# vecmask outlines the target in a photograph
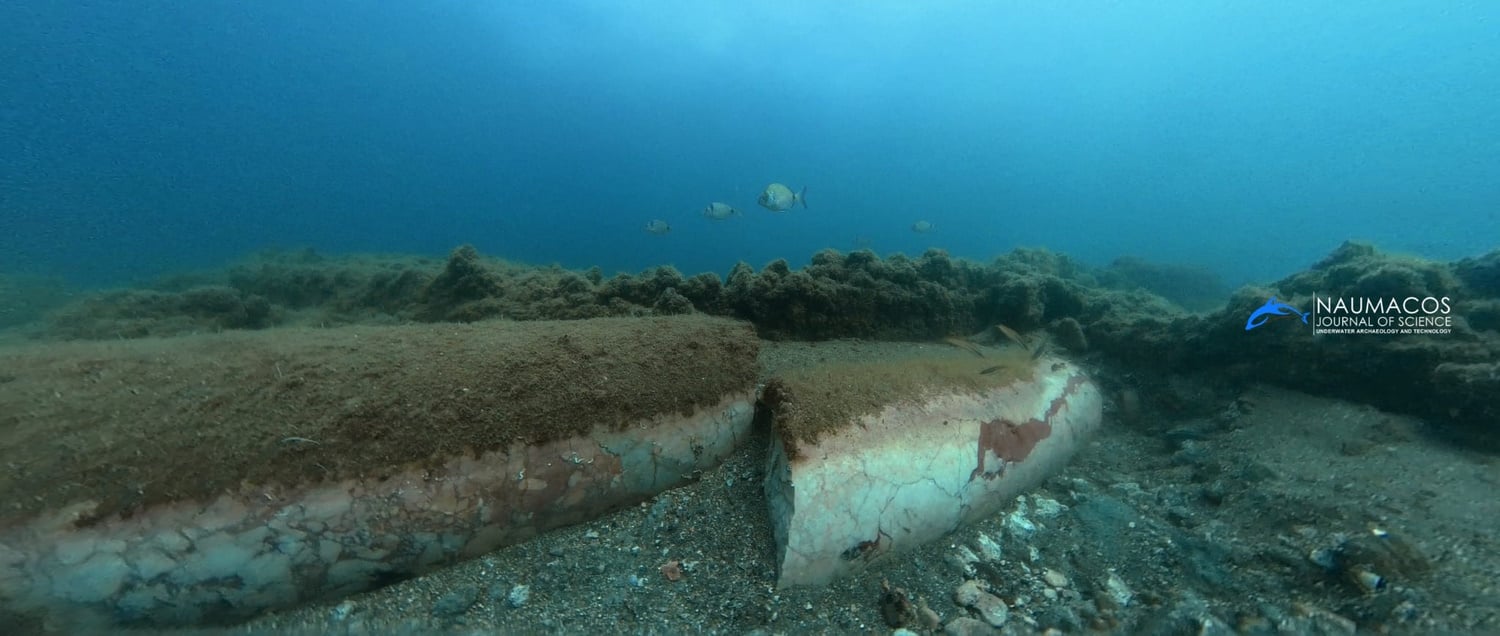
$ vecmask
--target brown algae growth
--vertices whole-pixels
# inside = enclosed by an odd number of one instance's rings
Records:
[[[960,355],[935,355],[871,362],[844,362],[792,369],[769,380],[761,399],[771,410],[777,432],[791,455],[795,457],[800,443],[816,443],[822,435],[854,424],[860,417],[874,414],[890,405],[921,400],[925,396],[943,393],[973,394],[1034,378],[1035,364],[1023,349],[989,350],[984,358],[973,357],[966,352]],[[983,372],[994,367],[1000,367],[987,373]]]

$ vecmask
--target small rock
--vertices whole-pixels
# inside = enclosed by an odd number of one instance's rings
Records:
[[[331,612],[331,618],[335,621],[343,621],[354,612],[355,606],[351,601],[345,600],[337,605]]]
[[[1211,483],[1204,486],[1201,491],[1201,495],[1204,501],[1213,506],[1219,506],[1223,504],[1228,495],[1228,488],[1226,484],[1223,480],[1216,480]]]
[[[981,561],[980,557],[972,550],[968,547],[964,545],[959,545],[954,549],[959,561],[967,565],[971,565]]]
[[[649,513],[650,516],[659,519],[664,516],[670,510],[673,505],[673,498],[669,495],[662,495],[652,506]]]
[[[1037,495],[1033,497],[1033,506],[1035,514],[1043,518],[1053,518],[1059,515],[1068,507],[1053,499]]]
[[[979,557],[971,550],[967,546],[959,545],[953,551],[945,556],[945,562],[955,569],[962,576],[972,576],[975,571],[975,564],[980,561]]]
[[[1043,571],[1043,579],[1048,585],[1054,588],[1064,588],[1068,586],[1069,582],[1068,578],[1062,573],[1049,568]]]
[[[1008,608],[1002,600],[997,597],[982,590],[976,581],[970,580],[960,585],[955,591],[955,601],[960,605],[975,610],[985,622],[992,626],[997,627],[1003,626],[1008,617]]]
[[[1172,454],[1170,461],[1173,466],[1197,466],[1209,463],[1212,455],[1204,445],[1196,442],[1184,442],[1178,450]]]
[[[1204,441],[1211,437],[1211,429],[1201,423],[1178,426],[1168,430],[1163,435],[1166,441],[1181,446],[1188,442]]]
[[[1410,579],[1433,569],[1430,560],[1401,536],[1385,530],[1377,529],[1367,533],[1361,533],[1350,537],[1338,547],[1336,554],[1339,565],[1348,570],[1363,569],[1386,576]]]
[[[1177,598],[1169,605],[1162,605],[1145,618],[1137,633],[1165,634],[1190,633],[1202,636],[1234,636],[1233,630],[1215,615],[1202,595],[1191,589],[1177,590]]]
[[[592,540],[596,540],[601,536],[598,532],[594,530],[589,530],[583,535],[585,539]]]
[[[956,604],[962,607],[970,607],[977,602],[979,595],[984,593],[976,581],[970,580],[961,584],[955,591],[954,596],[954,600]]]
[[[1248,613],[1238,616],[1234,628],[1235,632],[1241,636],[1276,636],[1278,632],[1274,624],[1263,616]]]
[[[1049,625],[1044,633],[1065,634],[1071,634],[1084,633],[1085,622],[1076,610],[1066,605],[1056,605],[1046,609],[1037,616],[1037,620],[1044,625]]]
[[[1031,521],[1019,510],[1008,514],[1005,521],[1005,528],[1009,535],[1019,540],[1024,540],[1033,536],[1037,530],[1037,526]]]
[[[1308,560],[1315,565],[1330,572],[1335,571],[1338,566],[1338,562],[1336,550],[1332,548],[1320,547],[1310,551],[1308,555]]]
[[[1395,622],[1405,624],[1411,623],[1419,619],[1421,615],[1421,611],[1411,601],[1402,601],[1396,607],[1391,610],[1390,615]]]
[[[670,560],[660,566],[660,570],[664,578],[671,582],[680,581],[683,577],[683,570],[681,562],[677,560]]]
[[[1308,621],[1310,628],[1304,632],[1332,636],[1339,636],[1354,635],[1357,631],[1355,622],[1345,617],[1330,611],[1320,608],[1298,603],[1294,605],[1294,610]]]
[[[1123,579],[1116,573],[1110,572],[1103,585],[1105,591],[1108,598],[1113,602],[1115,607],[1119,608],[1123,608],[1128,606],[1133,596],[1133,592]]]
[[[917,614],[920,626],[928,632],[935,632],[942,624],[941,617],[933,610],[928,605],[925,597],[920,597],[918,600]]]
[[[985,636],[997,633],[995,629],[976,619],[969,617],[958,617],[947,623],[944,627],[944,634],[951,636]]]
[[[1210,614],[1202,616],[1198,625],[1196,633],[1202,636],[1236,636],[1234,629],[1225,622],[1217,617]]]
[[[441,618],[452,618],[463,614],[476,602],[480,590],[474,586],[460,586],[441,596],[434,605],[431,611],[433,616]]]
[[[988,536],[981,533],[975,538],[975,547],[980,558],[987,562],[996,563],[1000,561],[1004,555],[1000,545]]]
[[[1196,516],[1193,511],[1182,505],[1174,505],[1166,508],[1164,516],[1169,522],[1176,526],[1186,528],[1190,528],[1197,525]]]
[[[560,557],[564,555],[564,551],[563,547],[559,546],[552,546],[548,551],[549,555],[556,557]]]
[[[530,589],[528,585],[520,584],[516,584],[510,591],[507,596],[507,601],[510,606],[514,608],[521,608],[528,602],[530,595]]]

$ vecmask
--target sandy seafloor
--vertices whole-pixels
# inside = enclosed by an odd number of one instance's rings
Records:
[[[973,612],[954,604],[954,590],[967,579],[976,579],[1010,606],[1000,633],[1276,634],[1305,633],[1500,633],[1500,460],[1448,445],[1431,436],[1422,422],[1363,406],[1258,386],[1227,399],[1182,377],[1169,383],[1186,399],[1219,400],[1212,416],[1182,418],[1109,404],[1103,431],[1063,473],[1017,501],[1010,511],[823,588],[776,590],[771,536],[762,485],[768,437],[763,429],[722,465],[686,486],[590,523],[563,529],[459,565],[351,597],[270,614],[240,625],[181,633],[268,634],[572,633],[579,634],[748,634],[893,633],[882,613],[882,580],[925,602],[945,624],[933,630],[910,624],[915,632],[992,633]],[[887,345],[842,341],[813,344],[766,344],[765,373],[807,360],[880,356]],[[1365,589],[1348,566],[1357,559],[1363,571],[1380,568],[1379,589]],[[669,559],[683,563],[683,579],[668,582],[659,569]]]

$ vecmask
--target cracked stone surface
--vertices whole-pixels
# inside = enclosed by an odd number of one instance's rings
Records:
[[[994,513],[1017,494],[1031,489],[1061,468],[1102,420],[1102,400],[1098,389],[1079,368],[1051,359],[1041,359],[1034,380],[1016,382],[984,391],[940,393],[917,402],[893,403],[877,413],[852,419],[849,426],[801,448],[793,458],[779,440],[772,442],[766,488],[776,544],[780,586],[817,585],[865,567],[887,555],[908,550],[941,537],[968,522]]]
[[[590,435],[473,456],[452,457],[435,469],[395,469],[384,479],[347,480],[292,489],[245,489],[204,502],[179,501],[81,528],[72,523],[91,508],[88,501],[0,529],[0,600],[11,613],[48,615],[53,623],[101,625],[134,624],[173,625],[230,620],[308,600],[341,596],[520,542],[553,528],[588,520],[685,482],[691,472],[715,466],[748,434],[753,412],[754,389],[725,396],[719,404],[687,415],[666,415],[616,431],[600,427]]]

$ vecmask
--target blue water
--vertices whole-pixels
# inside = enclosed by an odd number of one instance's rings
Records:
[[[882,253],[939,247],[982,259],[1017,246],[1045,246],[1097,264],[1123,254],[1212,267],[1232,283],[1276,278],[1307,266],[1350,237],[1445,260],[1500,247],[1500,4],[1488,1],[1258,2],[907,2],[507,1],[194,0],[190,2],[9,0],[0,4],[0,270],[64,275],[81,284],[115,284],[188,268],[217,266],[264,246],[441,254],[461,242],[515,260],[632,271],[666,262],[690,273],[786,257],[798,265],[823,246],[848,250],[860,236]],[[776,215],[755,205],[756,194],[772,180],[807,188],[810,208]],[[745,217],[713,224],[696,213],[714,199],[740,207]],[[672,223],[670,235],[650,236],[641,226],[656,217]],[[929,235],[909,230],[917,219],[936,225]]]

